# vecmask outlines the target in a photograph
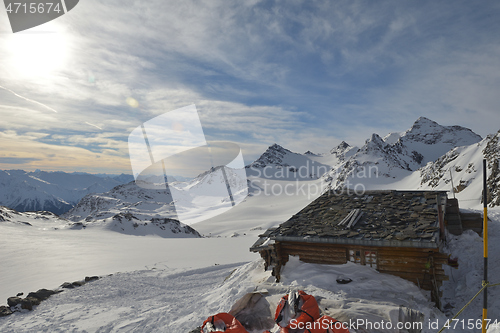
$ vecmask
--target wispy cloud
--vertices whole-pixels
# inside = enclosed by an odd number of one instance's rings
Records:
[[[84,149],[88,161],[79,158],[80,168],[91,167],[97,155],[115,162],[121,168],[128,169],[126,139],[131,130],[156,115],[195,103],[198,108],[207,137],[211,140],[227,140],[239,143],[249,158],[254,158],[268,145],[277,142],[295,151],[327,151],[342,140],[359,145],[373,132],[384,135],[392,131],[404,131],[422,114],[446,125],[458,124],[469,127],[482,135],[498,131],[497,87],[500,80],[498,36],[500,5],[496,3],[480,4],[464,1],[447,2],[423,1],[416,3],[385,1],[374,3],[363,1],[274,2],[262,1],[230,2],[220,0],[208,1],[102,1],[86,0],[68,14],[43,26],[52,35],[45,40],[61,57],[50,72],[42,71],[28,75],[16,60],[25,46],[18,37],[4,33],[0,35],[0,64],[1,132],[14,131],[25,147],[22,158],[30,158],[29,148],[67,149],[68,156],[75,156],[72,150]],[[127,98],[134,98],[138,105],[127,104]],[[28,132],[44,133],[39,137],[28,136]],[[33,158],[42,158],[38,151],[32,150]],[[30,59],[29,51],[24,59]]]
[[[47,109],[56,113],[58,112],[54,109],[44,104],[39,102],[25,97],[20,95],[9,89],[2,86],[0,86],[0,90],[1,89],[5,90],[11,93],[15,96],[29,102],[43,107]]]

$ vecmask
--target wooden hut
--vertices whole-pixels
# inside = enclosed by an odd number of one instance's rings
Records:
[[[448,263],[448,255],[442,252],[442,243],[445,233],[445,213],[447,198],[446,191],[368,191],[361,194],[327,192],[278,227],[267,230],[251,248],[252,252],[259,252],[266,262],[266,269],[272,267],[274,275],[279,282],[281,268],[287,263],[289,256],[298,256],[300,260],[308,263],[331,264],[344,264],[349,261],[357,264],[369,266],[382,273],[392,274],[413,282],[423,289],[431,291],[432,298],[439,306],[440,290],[443,281],[448,280],[441,265]]]

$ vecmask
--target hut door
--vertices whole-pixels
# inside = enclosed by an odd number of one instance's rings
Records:
[[[371,251],[365,250],[364,253],[365,265],[369,266],[375,269],[377,269],[377,252],[375,251]]]
[[[361,251],[358,249],[350,249],[349,252],[349,261],[352,262],[356,263],[361,264]]]

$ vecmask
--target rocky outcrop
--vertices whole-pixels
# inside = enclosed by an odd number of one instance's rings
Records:
[[[488,195],[488,205],[491,207],[500,206],[500,194],[498,189],[498,185],[500,185],[500,170],[499,166],[500,152],[499,137],[500,139],[500,130],[494,135],[488,136],[488,142],[483,150],[483,155],[487,162],[487,167],[489,174],[487,179]]]
[[[18,293],[17,296],[9,297],[7,301],[8,306],[0,306],[0,317],[7,316],[19,311],[23,310],[27,310],[32,311],[34,306],[40,305],[42,301],[46,300],[53,295],[58,293],[63,292],[63,289],[79,287],[84,285],[89,282],[94,281],[100,278],[97,276],[92,276],[90,277],[85,277],[85,279],[80,281],[76,281],[72,283],[66,282],[61,285],[59,289],[55,290],[45,289],[40,289],[35,292],[31,292],[24,298],[19,297],[24,293]]]

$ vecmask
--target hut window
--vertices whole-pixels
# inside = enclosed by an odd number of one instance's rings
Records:
[[[377,252],[375,251],[364,251],[365,263],[366,265],[371,267],[375,269],[377,269]]]
[[[361,251],[357,250],[349,250],[349,261],[356,263],[361,264]]]

